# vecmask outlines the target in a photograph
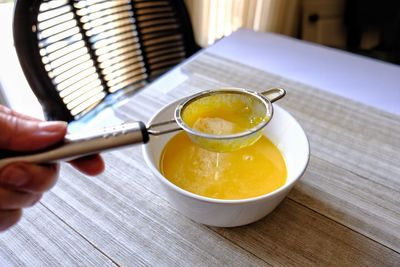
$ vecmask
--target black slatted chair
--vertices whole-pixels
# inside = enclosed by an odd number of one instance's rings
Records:
[[[71,121],[77,120],[106,101],[136,91],[191,55],[199,49],[194,40],[191,24],[183,0],[75,0],[61,0],[35,1],[17,0],[15,6],[14,22],[13,26],[15,47],[24,73],[32,89],[39,100],[48,119]]]

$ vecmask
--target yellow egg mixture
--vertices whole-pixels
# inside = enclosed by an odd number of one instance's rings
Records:
[[[161,156],[160,165],[160,172],[174,184],[181,188],[201,196],[220,199],[240,199],[256,197],[274,191],[285,184],[287,173],[285,162],[279,150],[270,140],[263,136],[251,145],[232,152],[224,153],[208,151],[193,143],[184,132],[180,132],[171,139],[166,145]],[[182,118],[192,128],[205,133],[216,135],[234,134],[245,131],[254,127],[267,118],[262,114],[251,109],[255,105],[252,99],[239,95],[215,95],[203,98],[191,104],[185,109]]]
[[[201,148],[194,144],[184,132],[180,132],[171,139],[166,145],[163,151],[160,162],[160,168],[161,172],[166,178],[179,187],[193,193],[206,197],[222,199],[240,199],[256,197],[274,191],[285,184],[287,174],[285,162],[280,152],[274,144],[267,138],[263,136],[254,144],[248,147],[232,152],[226,153],[212,152]]]

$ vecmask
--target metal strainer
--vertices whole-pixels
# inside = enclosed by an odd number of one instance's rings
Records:
[[[86,133],[68,134],[61,143],[48,149],[24,154],[20,153],[0,159],[0,169],[10,163],[19,161],[39,163],[47,163],[62,160],[68,160],[124,146],[141,143],[147,143],[150,135],[160,135],[180,130],[184,130],[194,142],[203,148],[214,151],[221,152],[233,151],[252,144],[261,136],[262,130],[273,117],[273,107],[271,103],[285,96],[285,89],[275,88],[259,93],[245,89],[231,88],[221,88],[223,89],[205,91],[186,98],[175,109],[175,118],[169,121],[153,124],[146,126],[142,121],[127,123],[112,127],[107,127],[99,130]],[[208,112],[214,108],[218,109],[233,110],[238,107],[246,109],[244,120],[253,120],[243,131],[226,134],[222,133],[217,134],[200,131],[191,125],[189,117],[201,109]],[[165,128],[160,130],[157,128]]]
[[[273,116],[273,108],[272,103],[286,95],[283,89],[276,88],[260,93],[244,89],[232,88],[221,89],[202,92],[191,97],[178,105],[175,111],[175,118],[176,122],[189,136],[193,142],[206,149],[217,152],[230,152],[250,145],[257,141],[262,134],[262,129],[266,126]],[[194,117],[197,123],[203,115],[208,116],[211,112],[215,116],[219,117],[219,113],[223,113],[223,110],[229,110],[234,111],[238,109],[242,112],[233,113],[242,120],[249,123],[237,131],[231,130],[235,125],[231,121],[223,120],[221,126],[220,119],[216,123],[216,127],[223,128],[226,124],[228,128],[227,133],[217,133],[213,130],[205,131],[192,126],[197,124],[189,121]],[[211,118],[211,123],[215,122],[215,118]],[[216,114],[214,110],[222,111]]]

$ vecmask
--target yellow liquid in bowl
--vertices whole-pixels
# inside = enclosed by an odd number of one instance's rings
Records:
[[[162,153],[160,163],[160,171],[166,178],[177,186],[192,193],[206,197],[229,200],[250,198],[260,196],[272,192],[285,184],[287,175],[286,165],[283,157],[277,147],[267,138],[263,136],[255,143],[248,147],[235,151],[227,153],[219,153],[206,150],[194,144],[184,132],[180,132],[168,141]]]

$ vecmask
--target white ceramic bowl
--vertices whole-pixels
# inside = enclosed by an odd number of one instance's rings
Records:
[[[156,137],[151,137],[149,143],[143,146],[143,152],[146,162],[162,186],[165,191],[170,203],[181,213],[197,222],[211,226],[226,227],[233,227],[248,224],[256,221],[262,218],[271,212],[285,197],[300,178],[304,172],[309,160],[309,143],[305,133],[297,121],[285,110],[274,104],[274,114],[272,119],[265,128],[264,132],[267,137],[276,145],[283,155],[287,166],[287,179],[285,185],[274,191],[268,194],[253,198],[237,200],[226,200],[216,199],[200,196],[179,188],[168,180],[160,173],[159,168],[160,156],[164,147],[167,142],[174,134],[168,134]],[[151,119],[150,123],[165,121],[173,118],[174,110],[179,100],[166,106],[162,109]]]

